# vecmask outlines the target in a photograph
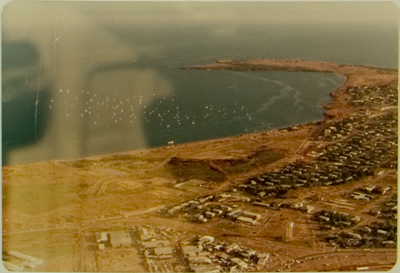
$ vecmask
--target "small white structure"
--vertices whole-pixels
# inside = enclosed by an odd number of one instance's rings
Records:
[[[310,205],[307,205],[306,207],[307,213],[311,213],[312,209],[313,211],[315,207]]]
[[[293,230],[294,222],[289,222],[286,229],[286,240],[291,240],[293,237]]]
[[[261,214],[248,211],[243,211],[243,216],[247,217],[252,218],[255,220],[256,220],[260,219],[261,215]]]
[[[199,239],[199,243],[209,242],[213,242],[214,241],[214,237],[206,235],[207,236],[203,236]]]
[[[106,242],[107,240],[107,233],[103,232],[99,233],[97,233],[95,234],[97,243]]]
[[[242,210],[240,209],[236,209],[232,211],[227,214],[228,217],[231,218],[235,218],[239,217],[242,213]]]
[[[233,243],[229,245],[226,247],[226,252],[229,252],[239,248],[239,245],[237,243]]]
[[[214,217],[215,217],[216,214],[213,212],[206,212],[205,215],[207,218],[212,219]]]
[[[377,234],[380,235],[387,235],[387,231],[383,230],[379,230],[381,229],[377,230]]]
[[[247,223],[254,224],[252,225],[257,224],[257,221],[252,219],[252,218],[242,216],[238,216],[240,217],[237,217],[237,220]]]
[[[321,215],[318,217],[321,221],[322,220],[326,222],[328,222],[330,219],[331,218]]]
[[[267,254],[261,253],[257,255],[258,260],[257,262],[257,266],[264,266],[266,261],[269,259],[269,254]]]
[[[137,230],[139,231],[139,236],[141,241],[147,241],[153,237],[151,236],[146,228],[141,227]]]
[[[294,209],[298,209],[303,207],[303,203],[301,201],[297,201],[293,203],[290,205],[290,208]]]

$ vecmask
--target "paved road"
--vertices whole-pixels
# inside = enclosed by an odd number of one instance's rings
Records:
[[[162,208],[164,206],[163,205],[155,207],[144,210],[141,210],[113,217],[109,217],[94,219],[86,220],[72,223],[60,224],[53,226],[38,228],[32,228],[28,230],[14,231],[7,231],[3,230],[3,235],[12,234],[30,233],[35,232],[54,230],[63,230],[61,229],[70,230],[78,230],[81,226],[82,224],[91,223],[114,221],[125,219],[129,217],[137,216],[143,214],[150,213]]]

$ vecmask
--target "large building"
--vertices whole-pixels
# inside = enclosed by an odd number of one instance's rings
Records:
[[[132,241],[129,232],[125,231],[117,231],[115,232],[110,232],[111,242],[111,246],[115,248],[116,247],[130,247],[132,243]]]

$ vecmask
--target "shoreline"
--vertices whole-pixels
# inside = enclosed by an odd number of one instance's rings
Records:
[[[304,264],[293,264],[293,271],[326,271],[326,263],[333,264],[330,271],[339,271],[345,266],[375,266],[377,260],[381,266],[391,267],[395,264],[397,247],[395,242],[388,246],[350,245],[350,251],[356,256],[343,257],[347,252],[332,244],[324,234],[315,231],[325,228],[326,224],[315,218],[322,210],[335,216],[337,211],[354,216],[356,228],[397,229],[396,220],[389,227],[375,225],[374,221],[389,221],[393,215],[389,214],[383,219],[369,213],[371,208],[378,209],[394,200],[397,189],[397,88],[381,88],[397,80],[397,74],[359,67],[352,67],[339,87],[331,93],[333,101],[325,106],[325,119],[282,128],[202,141],[67,160],[58,160],[10,166],[3,166],[2,178],[3,202],[3,251],[31,249],[23,254],[41,257],[37,252],[47,258],[37,267],[37,271],[53,271],[55,264],[62,271],[74,271],[70,264],[77,264],[83,268],[100,261],[97,271],[102,271],[111,258],[120,257],[122,250],[138,264],[145,262],[135,244],[123,249],[113,248],[98,249],[95,233],[117,230],[134,233],[142,225],[168,232],[172,229],[188,238],[195,236],[212,236],[232,244],[230,236],[246,247],[281,258],[280,262],[267,262],[256,271],[264,272],[285,270],[292,257],[300,261],[308,255],[324,256],[324,262],[303,259]],[[205,225],[192,219],[197,215],[207,214],[204,210],[223,206],[238,209],[259,215],[256,223],[250,224],[215,215]],[[380,197],[368,201],[351,198],[351,194],[372,186],[385,191]],[[357,106],[350,90],[365,90],[361,83],[370,87],[371,97],[360,92],[365,103]],[[283,226],[296,220],[296,240],[277,240],[288,235]],[[75,250],[74,255],[43,252],[45,248],[67,246]],[[363,263],[366,247],[375,253],[384,253],[386,261],[380,262],[380,256]],[[182,212],[182,205],[191,203],[198,207]],[[178,248],[180,237],[171,233],[170,238]],[[325,64],[325,69],[342,69],[338,64]],[[285,61],[280,68],[293,64],[299,69],[299,63]],[[241,69],[247,69],[255,64],[250,60],[247,65],[241,64]],[[340,237],[343,226],[339,225],[334,232]],[[342,266],[330,262],[337,258],[342,260]],[[213,65],[214,69],[225,69],[228,65]],[[199,69],[208,69],[210,65],[204,65]],[[257,60],[257,70],[260,62],[269,62]],[[179,207],[177,214],[171,211]],[[302,211],[297,207],[301,201]],[[276,70],[278,61],[273,62]],[[338,151],[336,156],[330,151]],[[302,66],[311,64],[306,61]]]
[[[358,65],[346,65],[334,63],[316,61],[289,59],[217,59],[215,63],[209,64],[183,67],[182,69],[194,69],[217,70],[264,71],[291,71],[314,72],[327,72],[341,75],[345,78],[339,87],[329,94],[333,97],[333,101],[323,106],[325,110],[324,116],[330,119],[340,118],[335,108],[342,108],[345,104],[346,96],[345,92],[349,86],[356,85],[374,86],[375,85],[386,85],[397,88],[397,69]]]
[[[346,109],[346,101],[350,98],[345,92],[349,86],[356,85],[355,83],[363,83],[367,86],[380,85],[388,85],[394,87],[398,86],[393,84],[397,81],[397,69],[359,65],[345,65],[334,63],[315,61],[291,59],[216,59],[215,63],[200,65],[181,67],[181,69],[224,70],[255,71],[293,71],[334,73],[343,76],[343,81],[336,89],[328,94],[332,97],[332,101],[321,106],[324,110],[323,119],[306,122],[285,127],[275,128],[261,131],[211,139],[202,140],[179,144],[145,148],[135,150],[96,155],[87,156],[74,159],[58,159],[54,160],[3,166],[3,169],[8,167],[39,164],[46,162],[70,162],[76,160],[86,160],[129,154],[134,154],[140,156],[156,151],[178,147],[185,147],[190,149],[191,146],[204,145],[221,142],[230,141],[234,139],[257,135],[279,135],[281,131],[286,131],[293,127],[297,127],[310,129],[326,123],[335,121],[348,115],[356,109]],[[386,75],[383,79],[378,76]]]

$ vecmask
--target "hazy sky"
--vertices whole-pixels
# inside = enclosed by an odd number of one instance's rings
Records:
[[[287,23],[304,24],[333,24],[350,24],[354,23],[361,24],[398,24],[398,8],[394,3],[378,1],[378,2],[305,2],[270,2],[266,1],[252,2],[221,2],[179,2],[159,3],[149,2],[138,5],[130,5],[130,3],[107,3],[107,10],[123,8],[119,11],[122,19],[124,14],[129,15],[132,19],[139,23],[172,23],[176,22],[181,23],[181,19],[186,19],[188,23],[206,23],[209,21],[218,21],[227,20],[234,24],[257,24],[261,23],[274,24]],[[105,11],[103,5],[98,5],[95,7],[82,8],[84,13],[96,16]],[[116,20],[111,13],[108,13],[102,18]]]
[[[225,1],[211,2],[144,2],[134,3],[135,1],[124,2],[112,1],[97,2],[93,1],[88,2],[78,1],[33,1],[29,2],[19,1],[12,1],[4,8],[3,16],[19,13],[30,12],[28,17],[13,18],[17,20],[31,20],[37,16],[50,16],[53,14],[38,14],[39,9],[46,10],[56,5],[66,5],[87,15],[98,16],[105,20],[109,19],[118,20],[111,11],[117,11],[120,18],[125,19],[124,15],[128,15],[137,22],[155,23],[163,21],[174,22],[185,18],[190,22],[204,22],[210,20],[231,20],[239,24],[244,22],[253,23],[345,23],[378,23],[398,24],[398,9],[395,3],[379,1],[371,2],[364,1],[350,2],[346,1],[328,2],[288,2],[284,1],[272,2],[266,1],[250,2],[246,1],[230,2]],[[40,8],[35,10],[34,6]]]

